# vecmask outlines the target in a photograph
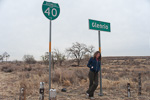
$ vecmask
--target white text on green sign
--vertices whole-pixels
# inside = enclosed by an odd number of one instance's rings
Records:
[[[104,31],[109,32],[111,31],[110,24],[111,23],[99,21],[89,19],[89,29],[96,30]]]
[[[42,7],[43,14],[46,16],[44,17],[46,17],[50,20],[54,20],[55,19],[59,16],[60,10],[60,8],[58,4],[56,3],[55,3],[44,1]]]

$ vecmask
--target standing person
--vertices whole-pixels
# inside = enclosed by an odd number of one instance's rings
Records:
[[[96,51],[94,54],[94,56],[90,58],[87,65],[90,69],[88,76],[89,78],[89,87],[87,91],[86,91],[88,98],[93,99],[94,99],[94,92],[96,89],[98,85],[98,73],[100,69],[101,57],[101,55],[99,51]]]

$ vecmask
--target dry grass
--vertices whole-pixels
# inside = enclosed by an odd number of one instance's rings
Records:
[[[147,63],[149,63],[149,60],[144,60],[140,58],[141,59],[125,60],[123,61],[122,58],[120,62],[117,58],[117,60],[111,60],[113,59],[108,60],[104,59],[105,61],[102,66],[102,74],[103,90],[104,96],[102,97],[98,97],[97,93],[98,95],[100,87],[99,85],[95,93],[96,100],[108,100],[150,100],[150,69]],[[49,73],[48,66],[39,64],[27,65],[23,64],[9,63],[1,63],[0,66],[0,70],[4,67],[10,68],[14,71],[7,73],[2,70],[0,72],[0,100],[14,100],[15,97],[18,100],[19,96],[20,87],[24,87],[26,88],[26,92],[27,100],[38,100],[39,94],[39,83],[41,82],[45,82],[45,100],[49,99],[48,98],[48,91],[49,85],[48,87],[49,79]],[[86,100],[85,96],[85,92],[88,87],[88,75],[89,69],[86,67],[65,67],[70,65],[68,65],[60,67],[56,67],[53,71],[52,69],[52,81],[51,79],[52,84],[52,88],[58,89],[57,90],[58,95],[57,96],[58,100]],[[138,96],[138,72],[142,72],[142,96]],[[132,97],[131,98],[127,98],[127,83],[131,83],[131,93]],[[138,62],[142,61],[142,62],[137,68],[137,65],[131,65],[132,61],[137,63]],[[67,88],[67,92],[61,92],[62,87],[63,88]],[[129,63],[129,65],[126,64]]]

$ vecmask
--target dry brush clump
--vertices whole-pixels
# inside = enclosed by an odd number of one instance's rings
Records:
[[[12,64],[8,63],[3,63],[5,64],[1,64],[0,67],[1,71],[8,73],[13,72],[16,68],[15,69],[16,66]]]
[[[1,63],[0,65],[0,69],[2,72],[11,73],[9,72],[13,72],[16,73],[14,72],[27,71],[31,71],[33,68],[36,69],[35,66],[36,68],[35,64],[26,64],[22,62],[22,63],[18,65],[19,64],[13,63]],[[36,65],[37,65],[37,64],[36,63]]]
[[[119,76],[113,73],[107,73],[107,75],[106,73],[104,77],[103,75],[104,78],[110,80],[115,81],[119,80]]]
[[[119,90],[121,92],[122,91],[126,92],[127,90],[127,83],[130,83],[131,85],[131,89],[132,91],[136,89],[138,85],[138,83],[134,82],[131,80],[127,78],[125,79],[126,78],[117,80],[116,81],[108,79],[103,78],[103,81],[102,82],[104,91],[108,91],[107,90],[115,92],[115,91]],[[101,86],[98,86],[98,90],[100,87]]]
[[[27,72],[23,72],[20,77],[20,81],[19,79],[18,84],[20,87],[21,88],[25,88],[26,92],[26,96],[29,96],[35,94],[35,93],[38,94],[39,90],[39,84],[42,79],[41,76],[40,78],[38,74],[34,74]]]
[[[6,72],[13,72],[13,69],[9,66],[3,66],[1,69],[1,71]]]
[[[149,93],[150,93],[150,80],[143,82],[142,85],[143,90]]]
[[[67,69],[58,68],[56,69],[55,70],[52,74],[53,74],[52,77],[52,82],[55,83],[60,84],[64,86],[76,85],[80,83],[82,79],[83,80],[87,80],[87,74],[86,70],[85,70],[81,68],[77,69],[73,69],[71,68],[69,69],[65,68]]]

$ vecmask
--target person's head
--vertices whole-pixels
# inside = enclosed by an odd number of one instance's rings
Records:
[[[96,51],[94,54],[94,58],[99,59],[97,60],[101,60],[101,55],[99,51]]]

